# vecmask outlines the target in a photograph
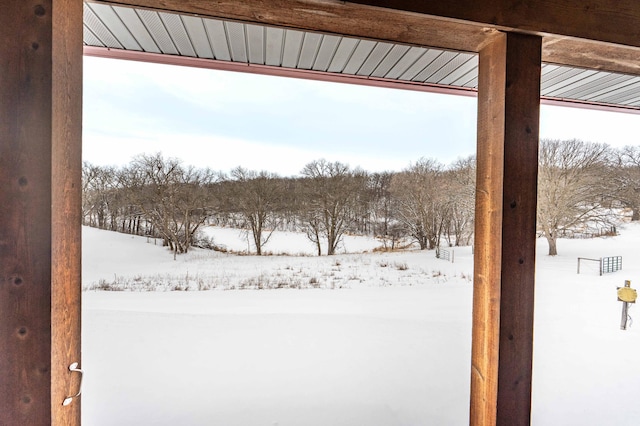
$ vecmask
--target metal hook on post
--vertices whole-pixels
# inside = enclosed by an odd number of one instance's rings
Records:
[[[68,368],[70,372],[76,372],[80,374],[80,380],[78,388],[78,392],[74,395],[70,396],[67,396],[64,400],[62,404],[64,406],[70,405],[74,398],[79,397],[82,391],[83,370],[79,368],[78,369],[79,363],[75,362],[70,365],[69,366]]]

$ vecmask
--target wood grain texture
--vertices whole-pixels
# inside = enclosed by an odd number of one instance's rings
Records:
[[[506,33],[480,51],[479,70],[476,198],[475,215],[474,272],[471,387],[470,425],[494,425],[496,416],[498,356],[501,254],[502,246],[502,198],[504,167],[504,142],[506,71]]]
[[[79,402],[62,408],[64,397],[77,390],[77,378],[71,377],[66,367],[73,361],[80,361],[80,212],[82,45],[82,0],[23,1],[11,0],[3,3],[3,12],[0,16],[0,55],[3,59],[0,75],[0,256],[0,375],[0,425],[74,425],[80,422]]]
[[[508,33],[486,46],[480,53],[479,71],[477,177],[474,268],[473,325],[470,420],[471,425],[526,425],[530,423],[535,260],[537,169],[541,37]]]
[[[424,14],[477,23],[506,30],[514,30],[541,34],[552,34],[630,46],[640,47],[640,4],[635,0],[618,0],[614,2],[607,0],[488,0],[481,2],[473,0],[427,1],[401,0],[350,0],[355,3]]]
[[[253,23],[371,39],[383,41],[396,41],[413,45],[428,46],[465,51],[477,51],[486,39],[488,30],[478,25],[447,20],[436,20],[419,14],[364,7],[357,4],[332,0],[221,0],[217,1],[201,0],[126,0],[104,1],[97,0],[93,2],[144,8]]]
[[[538,154],[540,95],[541,38],[511,33],[507,37],[507,83],[505,101],[504,173],[503,194],[500,315],[498,388],[497,403],[497,424],[507,426],[530,425],[532,373],[536,230]]]
[[[557,36],[544,36],[543,42],[542,58],[543,62],[614,72],[636,75],[640,75],[640,48],[628,46],[617,46],[609,44]]]
[[[50,425],[51,299],[51,101],[52,94],[51,1],[6,0],[0,15],[0,57],[2,61],[0,76],[0,342],[0,425]]]
[[[544,62],[640,75],[640,63],[637,59],[640,53],[640,3],[633,0],[620,1],[621,8],[606,0],[593,0],[586,2],[578,0],[530,0],[526,1],[492,0],[488,2],[457,0],[449,2],[382,0],[360,0],[349,2],[330,0],[224,0],[218,1],[198,0],[89,0],[93,2],[136,7],[292,28],[392,42],[473,52],[477,52],[500,30],[534,33],[544,35],[542,58]]]
[[[52,244],[51,248],[52,268],[52,336],[51,371],[52,379],[51,400],[52,424],[63,426],[80,424],[81,398],[76,398],[69,406],[62,406],[62,402],[66,397],[77,393],[80,379],[79,374],[70,372],[67,367],[74,362],[81,362],[81,177],[82,155],[82,63],[83,59],[82,28],[83,0],[54,0],[53,31],[52,138]]]

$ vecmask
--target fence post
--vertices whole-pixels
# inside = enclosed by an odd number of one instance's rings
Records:
[[[603,258],[600,258],[600,274],[598,275],[602,276],[603,274]]]

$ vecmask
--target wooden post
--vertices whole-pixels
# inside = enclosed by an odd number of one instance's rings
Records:
[[[625,279],[624,287],[617,287],[618,301],[623,302],[622,309],[621,326],[621,330],[626,330],[627,328],[629,318],[628,313],[629,303],[636,303],[637,295],[637,290],[630,288],[631,281]]]
[[[39,2],[6,0],[0,15],[0,55],[3,65],[0,75],[0,378],[0,425],[76,425],[81,421],[78,401],[62,408],[62,402],[67,395],[77,392],[78,379],[68,369],[69,364],[80,361],[80,249],[82,62],[82,0],[44,0]]]
[[[69,371],[69,366],[76,361],[81,368],[81,234],[82,212],[82,127],[83,0],[54,0],[53,27],[53,65],[52,134],[52,291],[52,351],[51,355],[52,393],[51,407],[53,425],[80,425],[80,399],[76,398],[67,406],[61,405],[65,398],[78,393],[80,384],[80,375]]]
[[[541,37],[507,32],[492,40],[480,51],[479,70],[477,179],[475,237],[475,253],[470,421],[470,425],[526,425],[530,424],[533,333],[538,144],[539,122],[541,55]]]
[[[628,302],[623,302],[622,309],[621,326],[621,330],[625,330],[627,329],[628,317]]]

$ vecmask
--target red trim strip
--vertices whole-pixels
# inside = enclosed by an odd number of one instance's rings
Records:
[[[84,45],[84,55],[89,56],[126,60],[218,70],[305,79],[330,82],[354,84],[377,87],[400,89],[453,95],[472,96],[477,96],[477,89],[400,80],[395,80],[375,77],[341,74],[318,71],[287,68],[272,66],[173,55],[91,46]],[[605,111],[640,114],[640,107],[599,103],[569,99],[545,97],[541,96],[541,103],[547,105],[582,108]]]

